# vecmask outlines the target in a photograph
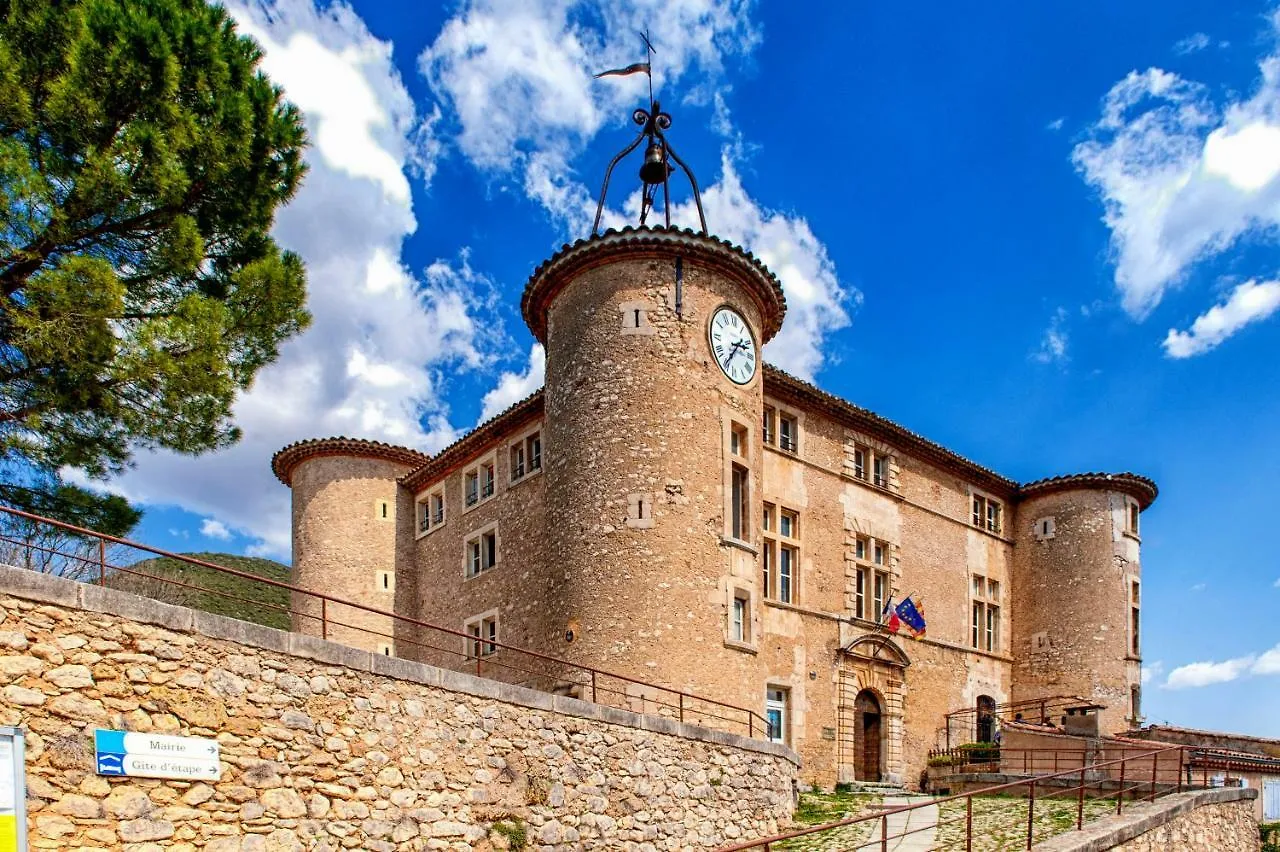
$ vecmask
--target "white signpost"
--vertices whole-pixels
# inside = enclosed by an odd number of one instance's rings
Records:
[[[27,846],[25,763],[25,735],[21,728],[0,727],[0,852],[26,852]]]
[[[216,740],[208,738],[185,737],[99,729],[95,731],[96,765],[98,774],[188,780],[219,780],[221,776],[220,747]]]

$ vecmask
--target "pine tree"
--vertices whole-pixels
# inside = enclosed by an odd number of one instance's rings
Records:
[[[304,268],[298,256],[280,249],[268,234],[276,209],[293,196],[304,173],[305,132],[300,114],[258,69],[261,51],[251,39],[239,35],[225,10],[196,0],[0,0],[0,454],[8,499],[52,509],[59,493],[84,517],[83,496],[66,491],[58,472],[69,465],[96,479],[121,471],[140,447],[198,453],[227,446],[239,438],[230,413],[236,392],[248,387],[259,369],[277,358],[280,343],[307,326]]]

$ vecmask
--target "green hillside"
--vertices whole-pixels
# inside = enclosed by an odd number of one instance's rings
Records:
[[[143,560],[128,566],[130,570],[165,579],[178,581],[198,588],[186,588],[156,579],[121,573],[108,577],[108,585],[166,602],[190,607],[279,629],[289,629],[289,594],[287,590],[172,559],[164,557]],[[218,553],[189,553],[184,555],[235,570],[282,582],[289,580],[289,566],[267,559]]]

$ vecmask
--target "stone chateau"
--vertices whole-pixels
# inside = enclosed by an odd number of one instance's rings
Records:
[[[546,386],[435,455],[367,440],[330,438],[298,442],[276,453],[272,469],[292,491],[294,580],[303,587],[468,634],[446,655],[404,632],[406,623],[362,611],[327,612],[329,638],[388,654],[473,670],[478,659],[511,653],[484,644],[489,639],[755,709],[771,721],[769,734],[801,754],[804,779],[827,786],[839,781],[915,782],[954,711],[1071,694],[1097,704],[1103,731],[1125,730],[1140,717],[1140,515],[1157,497],[1153,481],[1130,473],[1082,473],[1018,484],[905,428],[761,362],[759,348],[779,332],[787,307],[777,279],[759,260],[737,246],[694,231],[643,227],[607,232],[565,247],[535,270],[523,295],[523,316],[547,356]],[[928,634],[918,641],[888,634],[880,623],[886,604],[910,595],[923,604]],[[295,618],[295,630],[319,632],[319,603],[311,598],[294,604],[314,617]]]

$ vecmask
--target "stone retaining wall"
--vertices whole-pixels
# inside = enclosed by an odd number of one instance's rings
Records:
[[[28,811],[32,849],[239,852],[523,848],[652,850],[714,848],[745,837],[773,834],[790,819],[798,757],[786,747],[489,681],[121,593],[0,566],[0,723],[27,729]],[[96,727],[214,737],[221,743],[223,777],[215,783],[110,778],[94,775],[92,733]]]
[[[1230,850],[1234,852],[1258,852],[1262,846],[1252,803],[1258,794],[1256,790],[1230,788],[1174,794],[1151,803],[1135,804],[1119,816],[1107,818],[1086,826],[1083,831],[1067,833],[1035,846],[1035,852],[1100,852],[1104,850],[1122,850],[1126,852],[1205,852],[1209,850]]]

